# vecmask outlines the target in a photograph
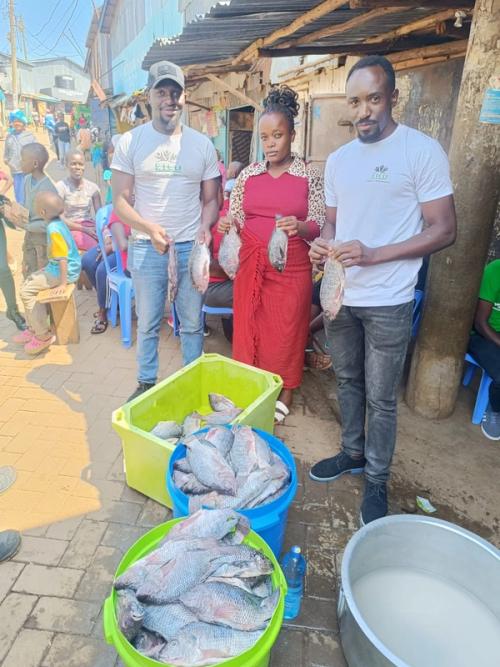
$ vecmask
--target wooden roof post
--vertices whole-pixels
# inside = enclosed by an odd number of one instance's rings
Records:
[[[492,231],[499,193],[500,153],[500,126],[481,121],[480,117],[483,101],[488,90],[499,86],[500,68],[500,43],[498,37],[498,27],[500,23],[500,0],[477,0],[475,8],[458,101],[449,155],[457,209],[458,231],[456,244],[432,257],[422,322],[413,357],[406,399],[410,407],[420,414],[429,418],[446,418],[453,412],[461,380],[462,369],[479,288]]]

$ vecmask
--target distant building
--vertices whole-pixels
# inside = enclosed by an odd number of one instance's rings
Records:
[[[90,86],[90,78],[81,66],[66,57],[59,57],[55,58],[49,58],[32,61],[37,84],[39,92],[59,99],[65,102],[69,102],[82,104],[86,104]]]

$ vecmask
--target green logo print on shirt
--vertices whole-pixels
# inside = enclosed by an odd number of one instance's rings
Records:
[[[384,165],[378,165],[374,170],[370,178],[369,177],[369,182],[377,181],[380,182],[388,182],[389,178],[389,168]]]
[[[168,150],[158,150],[155,154],[155,172],[160,173],[164,173],[172,175],[181,173],[182,167],[177,162],[178,155],[175,153]]]

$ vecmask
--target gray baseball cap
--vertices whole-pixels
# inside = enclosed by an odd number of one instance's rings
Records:
[[[148,88],[155,88],[162,81],[167,79],[176,82],[184,91],[185,87],[185,82],[184,75],[181,68],[177,65],[169,61],[159,61],[151,66],[149,70],[148,83]]]

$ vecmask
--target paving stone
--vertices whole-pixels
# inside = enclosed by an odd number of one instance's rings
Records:
[[[116,522],[130,525],[131,524],[135,524],[141,511],[141,506],[136,503],[132,503],[120,501],[109,501],[105,500],[102,504],[101,509],[88,515],[89,519],[96,521]]]
[[[3,667],[38,667],[42,659],[48,650],[53,636],[50,632],[36,630],[22,629],[16,639],[3,663]]]
[[[89,566],[97,548],[105,532],[107,527],[106,523],[96,521],[84,520],[80,525],[74,537],[71,541],[61,561],[62,566],[74,568],[85,568]]]
[[[52,597],[41,597],[26,622],[26,627],[30,628],[85,635],[89,634],[99,613],[100,605],[95,603],[78,600],[74,600]]]
[[[146,496],[139,492],[133,489],[126,485],[125,485],[122,492],[121,499],[124,501],[135,502],[143,504],[148,500],[147,496]]]
[[[103,546],[113,547],[119,550],[123,553],[127,551],[147,530],[146,528],[139,526],[127,526],[122,524],[110,523],[107,528],[106,532],[101,542]]]
[[[43,537],[37,537],[25,536],[22,541],[20,550],[15,557],[16,561],[30,562],[47,565],[56,565],[58,564],[68,545],[68,541],[47,538]]]
[[[285,621],[286,626],[291,627],[318,630],[331,631],[337,628],[336,621],[336,608],[335,601],[309,597],[304,597],[302,601],[301,611],[297,618],[289,621]]]
[[[72,540],[74,537],[82,521],[82,517],[76,517],[55,523],[48,527],[45,537],[66,540]]]
[[[0,664],[10,648],[12,643],[15,639],[29,616],[36,602],[37,597],[29,595],[23,595],[16,593],[10,593],[3,601],[0,607]]]
[[[35,526],[31,528],[25,529],[23,531],[23,535],[26,536],[42,537],[46,536],[49,527],[47,525],[43,526]],[[23,471],[18,471],[18,480],[19,478],[19,474]],[[60,539],[65,539],[64,537]]]
[[[116,569],[122,557],[122,553],[117,549],[109,547],[101,546],[97,549],[90,566],[87,570],[74,596],[78,599],[102,602],[109,595]]]
[[[306,553],[307,565],[307,570],[305,586],[307,595],[313,597],[325,598],[331,600],[335,598],[336,594],[336,566],[334,553],[330,550],[322,550],[308,546]]]
[[[331,526],[331,521],[330,512],[325,511],[325,507],[321,505],[300,503],[295,502],[290,506],[289,515],[289,520],[295,523],[300,523],[308,525],[316,525]]]
[[[314,631],[309,631],[306,636],[305,665],[312,667],[347,667],[340,643],[340,638],[336,634]]]
[[[303,664],[305,643],[304,630],[283,627],[272,650],[271,657],[271,663],[272,667],[295,667]]]
[[[28,593],[36,595],[41,595],[63,597],[72,597],[75,592],[84,572],[83,570],[79,570],[60,567],[51,567],[33,564],[28,564],[13,586],[14,591],[22,593]]]
[[[5,562],[1,563],[0,590],[0,602],[3,600],[22,571],[26,564],[9,561]]]
[[[121,452],[112,466],[110,471],[106,479],[114,480],[125,481],[125,474],[123,466],[123,456]]]
[[[306,525],[288,520],[283,546],[282,553],[288,552],[292,546],[297,545],[301,547],[304,553],[307,542],[307,527]]]
[[[89,637],[84,637],[68,634],[57,634],[54,638],[49,652],[43,661],[42,667],[114,667],[116,660],[116,653],[113,647],[101,640]]]
[[[145,504],[137,522],[137,524],[147,527],[154,527],[161,523],[165,522],[172,518],[172,512],[164,506],[150,499],[148,499]]]

